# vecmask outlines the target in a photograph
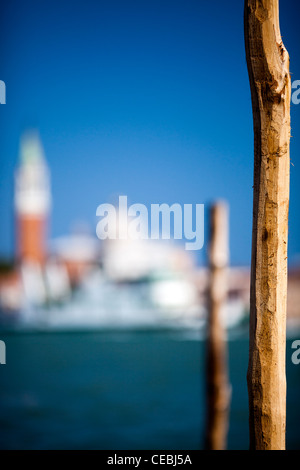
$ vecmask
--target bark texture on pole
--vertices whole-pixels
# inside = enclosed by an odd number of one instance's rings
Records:
[[[210,239],[209,254],[210,276],[208,304],[208,322],[206,376],[207,396],[207,417],[205,443],[206,449],[213,450],[222,450],[226,449],[227,441],[228,419],[231,389],[228,378],[227,363],[227,344],[226,331],[224,325],[224,309],[227,297],[228,242],[228,209],[226,204],[222,202],[218,202],[210,209]]]
[[[250,313],[250,343],[248,372],[247,376],[249,400],[250,449],[263,450],[285,449],[286,405],[286,386],[285,363],[286,330],[287,270],[287,250],[289,195],[289,181],[290,101],[291,87],[289,69],[289,56],[282,42],[279,25],[279,9],[278,0],[245,0],[245,44],[252,99],[254,130],[254,184],[253,217]]]

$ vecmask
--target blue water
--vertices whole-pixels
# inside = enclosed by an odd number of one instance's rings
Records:
[[[202,449],[205,413],[204,376],[204,352],[205,343],[194,335],[165,331],[142,332],[45,333],[13,333],[0,335],[7,345],[7,365],[0,367],[0,449],[148,449],[152,450],[169,449]],[[248,355],[248,343],[246,335],[229,341],[229,355],[230,377],[233,389],[228,440],[228,449],[248,449],[248,403],[246,381],[246,374]],[[287,345],[287,373],[288,387],[287,410],[287,448],[300,449],[300,367],[291,363],[291,339]]]

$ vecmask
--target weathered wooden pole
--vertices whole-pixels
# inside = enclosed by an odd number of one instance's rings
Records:
[[[254,181],[251,288],[249,366],[247,376],[249,401],[250,448],[261,450],[285,449],[286,407],[286,387],[285,364],[286,330],[287,268],[288,213],[289,205],[289,178],[290,104],[291,85],[289,70],[289,56],[282,42],[279,25],[279,9],[278,0],[245,0],[245,44],[252,99],[254,130]]]
[[[228,245],[228,209],[226,204],[222,202],[218,202],[211,207],[210,214],[210,228],[209,261],[210,274],[208,298],[207,356],[206,367],[207,416],[205,442],[206,449],[215,450],[221,450],[226,449],[227,441],[228,419],[231,389],[229,384],[227,368],[227,344],[226,331],[224,323],[224,311],[227,295]]]

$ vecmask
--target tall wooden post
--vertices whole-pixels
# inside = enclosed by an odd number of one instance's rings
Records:
[[[228,420],[229,408],[231,389],[229,384],[227,368],[227,342],[223,311],[227,296],[228,243],[228,212],[227,205],[221,201],[211,207],[210,214],[210,232],[209,259],[210,275],[208,305],[207,353],[206,372],[207,400],[207,415],[205,445],[206,449],[213,450],[222,450],[226,449],[227,442]]]
[[[254,182],[251,289],[249,363],[247,377],[249,398],[250,448],[262,450],[285,449],[286,403],[285,350],[286,344],[287,259],[289,191],[289,177],[290,105],[291,85],[289,71],[289,56],[282,42],[279,25],[279,9],[278,0],[245,0],[245,44],[252,99],[254,130]]]

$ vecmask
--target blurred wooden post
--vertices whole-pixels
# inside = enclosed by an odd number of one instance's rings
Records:
[[[249,363],[247,376],[249,401],[250,448],[261,450],[285,449],[286,405],[286,387],[285,364],[286,332],[287,264],[288,215],[289,201],[289,174],[290,106],[291,86],[289,70],[289,56],[282,42],[279,25],[279,9],[278,0],[245,0],[245,39],[246,53],[251,90],[254,126],[254,186],[251,285],[250,334]]]
[[[227,349],[226,332],[224,324],[223,311],[227,296],[228,245],[228,209],[226,204],[222,202],[218,202],[210,209],[210,233],[209,256],[210,277],[208,307],[207,355],[206,370],[207,400],[207,415],[205,445],[206,449],[215,450],[222,450],[226,448],[227,442],[228,420],[230,400],[231,395],[227,369]]]

